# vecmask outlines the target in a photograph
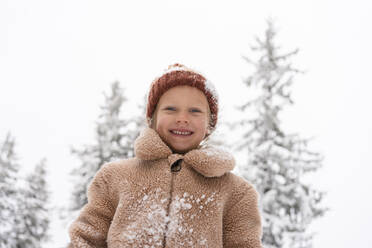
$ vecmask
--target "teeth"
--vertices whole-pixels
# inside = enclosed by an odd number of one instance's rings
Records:
[[[173,130],[172,132],[179,135],[190,135],[191,133],[192,132],[187,132],[175,131]]]

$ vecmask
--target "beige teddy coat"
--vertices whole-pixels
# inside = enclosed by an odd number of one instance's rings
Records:
[[[72,224],[69,230],[71,241],[69,247],[79,248],[102,247],[114,248],[129,247],[234,247],[257,248],[261,247],[261,221],[257,204],[257,193],[253,186],[240,177],[230,173],[234,166],[234,160],[231,155],[215,148],[208,148],[192,150],[185,154],[174,154],[153,129],[147,128],[140,134],[135,143],[135,158],[106,164],[98,171],[88,189],[88,204],[84,206],[79,216]]]

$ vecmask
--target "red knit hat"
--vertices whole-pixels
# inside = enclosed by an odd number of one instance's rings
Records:
[[[186,85],[187,86],[195,87],[204,93],[207,99],[211,113],[210,128],[214,129],[216,125],[218,116],[218,97],[214,87],[203,75],[180,64],[174,64],[169,66],[167,70],[159,77],[158,77],[152,82],[148,96],[147,109],[146,115],[148,120],[151,120],[152,118],[158,102],[161,96],[168,90],[173,87]]]

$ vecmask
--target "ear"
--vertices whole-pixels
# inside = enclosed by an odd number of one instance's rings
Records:
[[[147,123],[148,127],[153,128],[153,118],[149,118],[149,116],[146,121],[147,121]]]
[[[211,129],[209,125],[208,126],[206,132],[207,135],[210,135],[211,133]]]
[[[149,117],[147,118],[148,126],[151,128],[155,130],[156,126],[157,118],[158,106],[157,105],[150,119]]]
[[[210,135],[212,132],[212,130],[209,123],[208,124],[206,128],[206,131],[203,139],[207,139]]]
[[[157,121],[157,111],[156,109],[151,118],[147,118],[148,124],[149,127],[155,130]]]

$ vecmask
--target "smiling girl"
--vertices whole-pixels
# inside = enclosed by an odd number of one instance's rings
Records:
[[[71,247],[106,247],[111,248],[132,247],[261,247],[261,221],[257,204],[257,193],[253,186],[242,178],[231,173],[235,163],[233,157],[225,151],[209,146],[201,146],[202,141],[215,129],[218,115],[218,99],[212,86],[203,75],[179,64],[171,65],[165,73],[152,82],[148,96],[147,111],[148,126],[135,141],[135,158],[105,164],[97,173],[88,190],[88,204],[84,206],[79,216],[70,227]]]

